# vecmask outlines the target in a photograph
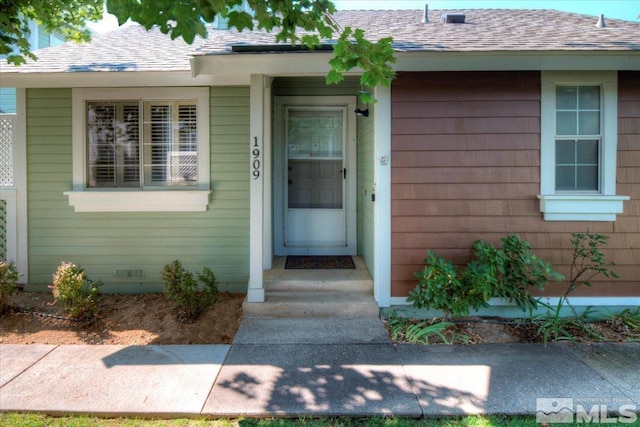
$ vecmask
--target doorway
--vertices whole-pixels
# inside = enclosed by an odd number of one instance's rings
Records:
[[[276,255],[356,255],[356,214],[355,191],[356,186],[355,109],[355,97],[275,97],[274,156],[274,239]]]

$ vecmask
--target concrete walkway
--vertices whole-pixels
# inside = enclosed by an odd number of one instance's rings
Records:
[[[146,417],[207,416],[358,416],[389,415],[415,417],[460,414],[535,414],[540,404],[582,405],[588,411],[597,404],[614,414],[620,409],[640,411],[640,343],[583,345],[553,344],[548,346],[524,344],[453,346],[392,345],[388,340],[382,324],[374,319],[253,319],[244,320],[233,345],[150,345],[146,346],[34,345],[0,345],[0,411],[34,411],[56,414],[76,413]]]

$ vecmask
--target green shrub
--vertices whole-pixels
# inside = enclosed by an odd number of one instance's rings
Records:
[[[517,234],[511,234],[507,237],[501,239],[503,245],[502,249],[497,249],[481,240],[475,242],[473,246],[475,255],[477,259],[476,263],[487,266],[488,273],[491,277],[490,283],[493,287],[489,293],[490,297],[503,298],[515,303],[521,310],[531,312],[537,307],[537,300],[530,295],[530,286],[543,291],[545,285],[551,281],[559,281],[565,278],[552,269],[551,263],[542,261],[538,257],[531,253],[531,247],[529,243],[520,239]]]
[[[53,295],[56,301],[60,301],[66,314],[74,319],[83,320],[94,320],[97,318],[99,306],[99,288],[103,283],[90,280],[86,275],[84,269],[72,263],[68,263],[63,261],[57,270],[53,277],[53,282],[51,287]]]
[[[419,283],[410,293],[408,301],[418,308],[426,308],[444,310],[444,318],[468,315],[472,311],[487,306],[490,298],[504,298],[514,303],[524,311],[533,312],[538,302],[530,295],[530,286],[542,289],[550,280],[560,280],[564,277],[553,270],[550,263],[545,263],[531,253],[531,247],[526,241],[522,241],[515,233],[502,239],[503,249],[498,249],[482,240],[473,243],[474,260],[470,261],[464,269],[457,269],[449,262],[429,251],[423,270],[415,274],[419,279]]]
[[[20,276],[19,272],[12,261],[4,260],[0,262],[0,314],[2,314],[8,307],[9,298],[18,290],[15,285]]]
[[[460,272],[449,262],[429,250],[423,270],[415,274],[419,281],[417,286],[411,291],[407,300],[417,308],[437,309],[444,311],[444,318],[468,315],[472,308],[477,309],[487,305],[482,290],[469,285],[469,281],[465,280]]]
[[[192,273],[184,269],[180,261],[176,260],[169,264],[165,265],[162,272],[162,277],[164,285],[164,293],[166,298],[173,303],[178,319],[185,322],[194,322],[211,304],[217,300],[218,294],[217,280],[214,274],[209,268],[205,267],[202,271],[196,275],[197,281]]]

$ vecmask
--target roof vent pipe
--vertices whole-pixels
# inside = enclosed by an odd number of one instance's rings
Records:
[[[597,28],[605,28],[606,26],[605,20],[603,14],[600,14],[598,21],[596,25]]]
[[[422,23],[429,23],[428,12],[428,4],[425,4],[424,17],[423,15]]]

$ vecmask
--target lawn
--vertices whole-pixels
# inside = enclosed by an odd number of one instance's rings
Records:
[[[393,418],[349,418],[345,417],[335,418],[307,419],[234,419],[230,420],[186,419],[161,420],[155,419],[117,418],[110,419],[87,416],[54,417],[38,414],[28,414],[6,413],[0,415],[0,427],[149,427],[289,427],[427,427],[431,426],[472,427],[530,427],[539,426],[532,416],[519,417],[509,416],[471,416],[463,417],[415,419]],[[640,426],[636,422],[633,426]]]

